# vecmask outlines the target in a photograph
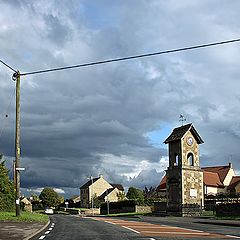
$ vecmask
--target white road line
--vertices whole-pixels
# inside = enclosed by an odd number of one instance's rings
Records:
[[[45,237],[45,235],[43,235],[38,239],[44,239]]]
[[[111,224],[116,225],[116,223],[108,221],[105,221],[103,222]]]
[[[121,226],[124,228],[131,231],[136,233],[138,234],[141,233],[137,231],[128,227],[124,226]]]
[[[240,239],[240,237],[239,236],[229,235],[224,235],[228,237]]]
[[[51,231],[53,228],[54,227],[51,227],[47,230]]]
[[[148,239],[151,240],[155,240],[157,239],[151,238]]]
[[[45,234],[49,234],[50,232],[51,231],[46,231]]]

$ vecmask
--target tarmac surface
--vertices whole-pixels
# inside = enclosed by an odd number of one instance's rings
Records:
[[[18,222],[14,222],[0,221],[0,240],[9,240],[7,239],[16,240],[27,240],[31,238],[35,235],[44,230],[49,224],[49,221],[47,224],[41,223]],[[194,219],[195,222],[217,225],[229,226],[240,227],[240,221],[226,220],[220,220],[201,218],[197,218],[199,219]],[[162,218],[160,217],[155,217],[158,218]]]

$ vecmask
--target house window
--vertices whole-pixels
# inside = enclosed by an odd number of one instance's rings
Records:
[[[189,165],[192,166],[194,166],[194,157],[192,153],[188,153],[187,157]]]

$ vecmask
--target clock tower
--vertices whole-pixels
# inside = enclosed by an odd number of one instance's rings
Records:
[[[199,144],[204,143],[200,136],[195,129],[192,124],[188,124],[174,129],[170,135],[164,142],[165,144],[169,144],[169,166],[166,171],[167,187],[167,212],[174,215],[183,216],[200,215],[203,204],[203,173],[200,167],[199,156]]]

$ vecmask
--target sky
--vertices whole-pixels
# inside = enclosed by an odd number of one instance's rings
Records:
[[[175,53],[151,57],[63,71],[21,77],[21,167],[25,167],[25,171],[21,173],[21,186],[24,193],[40,192],[44,186],[54,187],[57,192],[68,197],[79,193],[79,187],[85,183],[91,175],[96,177],[102,174],[109,183],[121,183],[126,189],[130,186],[141,188],[158,185],[168,165],[168,148],[163,142],[169,135],[173,128],[180,126],[179,115],[183,114],[187,119],[186,123],[192,123],[204,141],[200,148],[200,166],[227,165],[231,160],[236,173],[240,173],[239,159],[240,153],[240,67],[240,42],[209,48]],[[215,0],[115,0],[67,0],[57,1],[1,0],[0,5],[0,59],[21,72],[26,72],[78,64],[197,45],[240,38],[239,1]],[[0,63],[0,151],[4,154],[7,167],[11,169],[14,158],[15,110],[15,82],[11,80],[13,72]]]

